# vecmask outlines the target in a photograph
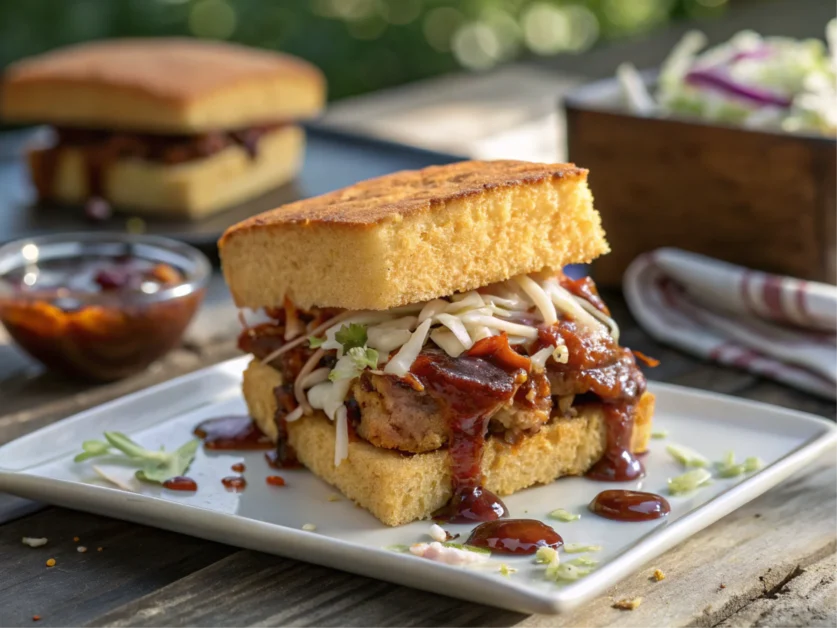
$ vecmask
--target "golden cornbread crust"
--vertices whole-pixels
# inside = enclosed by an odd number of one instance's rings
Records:
[[[543,164],[515,161],[467,161],[415,171],[404,171],[363,182],[317,197],[289,204],[246,220],[228,229],[219,242],[225,277],[238,306],[255,308],[279,304],[287,294],[299,307],[326,306],[354,309],[385,309],[478,288],[520,274],[560,268],[569,263],[585,263],[609,251],[587,182],[587,171],[572,164]]]
[[[135,158],[119,158],[105,167],[102,177],[103,194],[116,209],[129,211],[132,215],[176,217],[195,219],[207,216],[259,195],[292,180],[302,165],[305,137],[301,126],[284,125],[260,137],[258,154],[252,158],[242,146],[230,146],[210,156],[177,164],[167,164]],[[70,204],[82,203],[91,195],[84,156],[76,147],[62,148],[55,162],[54,179],[49,185],[39,186],[39,197]],[[30,167],[35,172],[41,171],[43,159],[51,159],[37,149],[29,154]]]
[[[4,72],[0,110],[4,120],[18,122],[42,122],[57,125],[167,133],[190,134],[210,130],[235,129],[264,124],[311,117],[322,108],[325,97],[325,81],[320,71],[311,64],[293,56],[226,43],[174,38],[124,39],[87,43],[56,50],[11,64]]]
[[[450,499],[452,492],[449,453],[444,449],[422,454],[408,455],[375,447],[363,440],[350,441],[348,458],[338,467],[334,467],[335,425],[320,412],[288,424],[289,440],[302,463],[315,474],[338,489],[387,525],[394,526],[429,517]],[[534,435],[525,437],[518,445],[510,445],[496,438],[488,438],[482,464],[486,488],[500,495],[507,495],[536,484],[549,483],[562,476],[583,474],[603,455],[606,439],[605,423],[601,409],[590,406],[582,410],[576,418],[554,420]],[[274,416],[276,405],[273,389],[283,381],[279,372],[253,359],[244,373],[243,390],[250,414],[265,433],[274,441],[277,436]],[[646,450],[650,439],[654,400],[652,393],[644,393],[637,408],[632,440],[632,450],[639,453]]]

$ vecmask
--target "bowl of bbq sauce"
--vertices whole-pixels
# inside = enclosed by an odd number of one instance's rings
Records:
[[[0,248],[0,321],[14,340],[24,351],[50,369],[75,378],[97,381],[114,381],[142,371],[177,345],[202,300],[211,271],[210,263],[202,253],[187,245],[162,237],[107,233],[79,233],[38,237],[13,242]]]

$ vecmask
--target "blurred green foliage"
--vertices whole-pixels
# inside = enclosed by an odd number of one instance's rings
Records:
[[[111,37],[184,35],[228,40],[265,48],[280,49],[304,57],[322,68],[328,77],[331,99],[398,84],[463,67],[479,71],[524,54],[573,54],[587,49],[598,41],[643,33],[679,16],[706,17],[724,12],[726,0],[0,0],[0,66],[22,57],[77,42]]]

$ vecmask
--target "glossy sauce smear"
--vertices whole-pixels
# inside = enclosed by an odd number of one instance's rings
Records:
[[[550,547],[556,549],[563,545],[563,541],[560,535],[551,527],[539,521],[530,519],[507,519],[486,522],[481,524],[474,529],[465,544],[485,548],[498,553],[528,555],[536,553],[540,547]]]
[[[258,427],[249,416],[229,416],[205,420],[194,429],[194,434],[203,440],[205,448],[209,450],[263,450],[273,448],[273,444],[270,440]]]
[[[662,518],[669,514],[670,506],[666,499],[659,495],[645,492],[626,490],[607,490],[598,494],[589,505],[589,509],[595,514],[611,520],[632,522],[641,521],[647,521]]]

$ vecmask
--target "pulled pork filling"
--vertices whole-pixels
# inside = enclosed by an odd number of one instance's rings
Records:
[[[101,196],[103,192],[103,170],[118,159],[133,158],[170,165],[174,165],[209,157],[231,146],[241,146],[252,159],[257,157],[261,138],[282,126],[282,123],[249,127],[243,129],[210,131],[192,135],[175,135],[63,127],[55,127],[56,141],[51,148],[39,152],[39,160],[33,162],[33,180],[41,198],[49,197],[57,175],[58,157],[63,149],[71,148],[81,151],[84,161],[89,197]]]
[[[643,470],[629,450],[634,408],[647,385],[631,351],[618,345],[618,329],[590,279],[572,280],[560,273],[553,277],[519,277],[475,291],[383,312],[353,312],[330,309],[297,310],[287,299],[284,307],[266,312],[272,320],[243,330],[238,346],[281,372],[285,383],[276,391],[279,408],[276,419],[282,435],[288,423],[319,409],[336,423],[335,465],[348,455],[348,441],[359,436],[378,447],[414,454],[448,448],[452,456],[454,484],[460,498],[456,516],[469,512],[462,521],[482,518],[473,491],[483,494],[479,465],[485,439],[488,434],[514,444],[559,417],[574,417],[579,406],[594,403],[602,405],[609,428],[605,456],[593,476],[620,480],[635,479]]]

